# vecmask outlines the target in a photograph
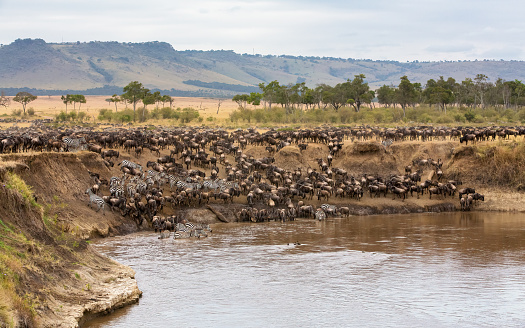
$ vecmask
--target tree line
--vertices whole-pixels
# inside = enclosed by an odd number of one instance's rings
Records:
[[[273,105],[277,104],[287,109],[287,112],[292,112],[296,109],[324,109],[331,108],[337,111],[340,107],[351,107],[355,112],[359,112],[364,104],[372,107],[374,98],[380,104],[386,107],[402,107],[404,117],[408,107],[424,104],[435,106],[445,113],[448,106],[472,108],[501,107],[507,109],[512,107],[516,109],[525,105],[525,84],[518,80],[506,81],[499,79],[493,83],[488,81],[488,77],[483,74],[477,74],[475,78],[467,78],[460,83],[451,77],[445,80],[442,75],[438,80],[430,79],[424,86],[417,82],[412,83],[407,76],[401,76],[399,86],[383,85],[374,92],[365,81],[365,74],[359,74],[345,82],[332,86],[325,84],[321,84],[314,88],[307,87],[304,82],[286,85],[280,85],[278,81],[273,81],[267,84],[259,84],[260,92],[236,95],[231,99],[239,104],[240,109],[246,109],[247,103],[257,107],[263,102],[267,108],[271,109]]]

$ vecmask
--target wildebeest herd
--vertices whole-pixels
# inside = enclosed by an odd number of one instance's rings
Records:
[[[384,176],[359,173],[352,175],[342,168],[333,166],[333,159],[338,157],[345,142],[368,141],[380,141],[385,149],[393,143],[408,140],[430,141],[448,139],[466,143],[487,140],[505,139],[525,134],[525,127],[445,128],[421,127],[387,128],[326,126],[309,129],[271,129],[261,133],[255,128],[231,131],[201,127],[127,127],[114,125],[104,129],[77,127],[52,128],[36,121],[31,127],[0,130],[0,154],[33,151],[48,151],[63,152],[84,150],[99,153],[107,168],[119,167],[120,173],[111,177],[101,177],[100,172],[87,172],[95,182],[86,189],[90,206],[94,205],[104,213],[106,207],[134,219],[140,225],[146,221],[156,229],[183,232],[182,225],[189,221],[181,215],[169,214],[186,207],[205,206],[211,202],[246,204],[236,215],[242,221],[293,220],[298,217],[323,219],[327,216],[348,216],[351,212],[344,202],[359,201],[366,193],[371,197],[390,196],[403,200],[409,197],[454,197],[458,192],[461,210],[468,210],[479,200],[483,201],[484,197],[471,188],[460,188],[461,181],[443,181],[443,161],[429,158],[417,159],[405,168],[404,174],[394,173]],[[274,155],[286,146],[297,147],[301,153],[314,144],[327,145],[327,154],[317,154],[318,167],[287,170],[276,165]],[[258,158],[244,153],[248,145],[263,146],[267,154]],[[422,172],[431,169],[435,172],[432,179],[423,179]],[[155,161],[142,161],[146,151],[157,157]],[[307,203],[315,198],[324,205],[318,206]],[[340,206],[330,205],[335,198]],[[198,229],[200,237],[206,229]],[[123,154],[129,159],[120,160]]]

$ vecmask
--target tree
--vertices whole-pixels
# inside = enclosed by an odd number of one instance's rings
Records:
[[[362,102],[367,102],[371,101],[370,96],[368,83],[364,83],[365,76],[364,74],[354,75],[354,80],[350,81],[348,93],[347,96],[348,98],[346,103],[350,103],[356,112],[359,112]]]
[[[111,98],[106,99],[107,102],[108,100],[108,103],[114,103],[115,105],[115,110],[117,113],[117,102],[118,104],[121,100],[122,101],[120,97],[118,95],[114,94]]]
[[[248,103],[249,103],[256,107],[256,106],[260,105],[262,97],[264,97],[259,93],[253,92],[249,94]]]
[[[143,88],[143,91],[141,99],[143,103],[142,120],[143,121],[145,121],[146,120],[145,115],[147,105],[156,103],[155,102],[155,95],[151,93],[149,89],[145,88]]]
[[[121,96],[131,104],[133,104],[133,121],[136,122],[136,104],[140,101],[142,100],[145,88],[144,88],[142,84],[137,81],[133,81],[123,88],[124,94]]]
[[[161,102],[163,103],[163,107],[164,107],[166,102],[169,102],[170,106],[170,110],[172,107],[172,105],[174,101],[174,98],[170,97],[172,96],[167,95],[163,95],[161,98]]]
[[[160,91],[155,91],[153,94],[153,98],[155,105],[156,103],[156,105],[157,110],[161,101],[162,103],[162,97]]]
[[[384,85],[378,89],[377,92],[377,97],[380,104],[385,105],[388,107],[391,105],[395,105],[395,88],[387,85]]]
[[[442,75],[438,81],[431,79],[427,81],[426,87],[423,93],[426,102],[432,106],[432,104],[438,104],[441,109],[446,113],[446,106],[451,103],[455,100],[455,96],[453,90],[455,89],[456,83],[454,79],[450,77],[446,82],[443,77]]]
[[[17,102],[22,104],[24,113],[24,116],[26,113],[26,108],[27,104],[37,99],[37,96],[33,95],[28,92],[18,92],[13,99],[13,101]]]
[[[478,98],[479,97],[481,108],[485,109],[485,98],[484,98],[486,90],[488,89],[488,83],[486,82],[488,78],[486,75],[482,74],[477,74],[475,79],[473,80],[477,81],[475,83],[477,94]]]
[[[406,117],[406,107],[411,104],[415,102],[417,95],[416,90],[414,86],[409,80],[406,75],[401,77],[401,81],[396,92],[396,100],[401,106],[403,110],[403,116]]]
[[[68,103],[69,105],[72,101],[71,98],[69,94],[65,95],[67,96],[62,95],[61,98],[62,102],[65,104],[66,108],[65,114],[66,113],[67,115],[67,109]]]
[[[275,80],[266,85],[263,83],[259,83],[259,87],[263,92],[262,91],[263,99],[264,101],[268,102],[269,106],[269,109],[271,109],[271,104],[277,102],[277,98],[280,87],[279,82]]]
[[[75,111],[76,109],[76,103],[79,103],[79,110],[82,103],[86,103],[86,99],[84,95],[76,94],[78,95],[67,95],[70,96],[71,102],[73,102],[74,108]]]
[[[232,101],[236,102],[241,109],[245,109],[250,97],[248,94],[242,94],[240,95],[235,95],[232,99]]]
[[[8,107],[10,103],[10,99],[7,97],[5,95],[4,91],[2,91],[0,97],[0,106],[2,106],[6,108]]]

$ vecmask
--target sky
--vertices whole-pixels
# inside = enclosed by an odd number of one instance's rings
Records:
[[[42,39],[49,43],[103,41],[134,42],[160,41],[170,43],[175,50],[232,50],[237,53],[329,57],[402,61],[481,60],[486,59],[525,60],[525,1],[515,0],[269,0],[226,0],[222,1],[198,0],[88,0],[0,0],[0,44],[9,44],[18,39]]]

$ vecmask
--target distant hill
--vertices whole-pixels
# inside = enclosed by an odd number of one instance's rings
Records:
[[[499,78],[506,80],[525,80],[525,61],[515,61],[410,62],[381,61],[339,58],[240,54],[225,50],[211,51],[177,51],[170,44],[163,42],[128,43],[106,42],[47,43],[40,39],[18,39],[12,43],[0,47],[0,89],[10,96],[23,89],[38,95],[58,95],[66,93],[75,93],[108,95],[122,92],[122,88],[132,81],[138,81],[148,88],[175,96],[198,96],[225,97],[259,90],[258,85],[276,80],[281,84],[305,82],[310,88],[322,83],[334,85],[358,74],[365,74],[366,80],[372,88],[387,84],[397,85],[401,76],[407,75],[411,82],[419,82],[424,85],[429,79],[437,79],[441,76],[454,78],[459,82],[468,77],[474,78],[479,73],[486,74],[491,82]]]

